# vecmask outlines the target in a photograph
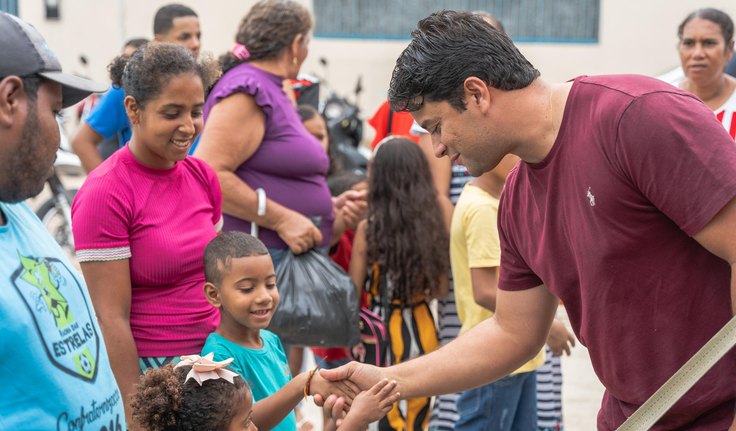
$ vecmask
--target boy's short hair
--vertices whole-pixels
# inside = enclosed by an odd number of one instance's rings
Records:
[[[209,242],[204,253],[204,261],[205,281],[217,285],[222,281],[223,270],[229,268],[232,259],[246,257],[268,255],[269,253],[267,247],[258,239],[246,233],[235,231],[223,232]]]
[[[160,8],[156,13],[154,19],[154,35],[163,35],[169,32],[173,26],[173,21],[175,18],[192,16],[197,17],[199,16],[190,8],[181,4],[169,4]]]

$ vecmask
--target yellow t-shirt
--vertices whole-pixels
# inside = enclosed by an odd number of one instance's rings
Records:
[[[472,287],[471,268],[480,268],[499,267],[501,250],[497,226],[498,200],[478,187],[471,184],[466,184],[454,208],[451,226],[450,254],[457,310],[462,326],[460,334],[464,333],[482,321],[491,317],[494,313],[475,303]],[[517,370],[513,374],[533,371],[544,363],[544,349],[537,356]]]

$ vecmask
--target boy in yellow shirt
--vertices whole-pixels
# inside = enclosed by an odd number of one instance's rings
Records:
[[[462,325],[460,336],[482,321],[492,316],[496,305],[496,294],[501,253],[497,222],[499,200],[507,175],[518,159],[508,154],[496,168],[469,182],[460,196],[454,211],[451,226],[450,254],[458,314]],[[457,406],[460,417],[455,426],[455,431],[484,430],[496,431],[517,430],[537,430],[537,418],[536,370],[546,361],[544,351],[540,351],[535,357],[510,375],[491,384],[463,392],[460,396]],[[565,331],[562,339],[568,353],[567,343],[574,344],[574,338],[568,334],[561,323],[556,321],[556,330]]]

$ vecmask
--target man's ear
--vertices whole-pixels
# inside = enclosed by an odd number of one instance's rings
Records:
[[[219,295],[219,291],[215,285],[209,282],[204,284],[203,290],[205,297],[210,304],[214,307],[219,309],[221,306],[221,301]]]
[[[473,105],[476,106],[483,112],[487,111],[490,107],[491,99],[491,93],[488,85],[481,79],[477,77],[473,76],[466,78],[463,84],[464,94],[464,98],[467,106]]]
[[[12,127],[15,116],[19,113],[20,106],[27,97],[22,79],[16,76],[10,76],[0,80],[0,126],[8,128]]]
[[[131,96],[126,96],[124,100],[124,105],[126,112],[126,114],[131,124],[138,124],[140,113],[140,107],[135,98]]]

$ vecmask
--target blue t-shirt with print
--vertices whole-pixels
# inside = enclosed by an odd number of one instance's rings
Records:
[[[3,341],[0,345],[0,380],[2,384],[0,403],[0,430],[51,430],[124,431],[126,427],[122,398],[112,372],[100,329],[84,281],[36,216],[25,203],[9,204],[0,202],[0,207],[6,222],[0,229],[0,318]]]
[[[260,334],[263,344],[262,349],[250,349],[233,342],[215,333],[209,335],[202,350],[202,355],[214,352],[214,360],[220,361],[233,357],[234,361],[228,367],[236,372],[249,384],[254,401],[259,401],[275,393],[291,380],[291,374],[283,347],[277,335],[267,330],[261,330]],[[296,418],[293,411],[272,430],[277,431],[294,431],[296,427]]]

